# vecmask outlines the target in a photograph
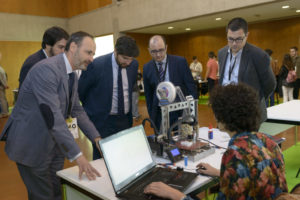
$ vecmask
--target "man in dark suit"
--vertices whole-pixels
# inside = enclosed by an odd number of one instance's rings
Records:
[[[273,73],[271,68],[269,66],[270,60],[268,55],[261,49],[251,44],[247,43],[248,34],[248,25],[246,21],[242,18],[234,18],[228,23],[227,28],[227,35],[228,45],[219,50],[218,56],[219,62],[219,68],[220,75],[219,84],[226,85],[231,83],[235,83],[242,82],[247,84],[251,86],[259,93],[262,115],[262,122],[266,120],[267,116],[265,100],[269,98],[270,94],[274,91],[276,84],[276,80]]]
[[[176,86],[180,87],[185,96],[190,95],[197,99],[197,92],[192,75],[187,62],[185,58],[178,56],[171,55],[167,54],[167,45],[164,38],[160,35],[156,35],[151,37],[149,41],[149,51],[153,59],[144,65],[143,71],[144,89],[146,100],[148,113],[150,117],[155,124],[158,129],[160,128],[161,120],[161,111],[159,105],[159,101],[156,95],[156,91],[157,85],[161,82],[166,81],[170,81]],[[171,124],[177,120],[181,112],[176,112],[171,114],[170,118]]]
[[[54,56],[64,52],[64,51],[69,35],[65,30],[59,27],[55,26],[46,30],[43,36],[42,47],[42,49],[31,55],[27,58],[21,68],[20,74],[19,77],[19,88],[20,90],[21,86],[27,75],[27,74],[34,64],[46,58]]]
[[[80,150],[67,126],[66,121],[67,118],[77,118],[78,126],[93,143],[98,142],[100,139],[98,132],[84,111],[79,102],[77,90],[78,84],[78,79],[76,75],[73,71],[79,69],[86,69],[87,65],[92,62],[96,46],[92,36],[83,32],[78,32],[71,35],[70,39],[66,45],[66,52],[42,61],[36,64],[28,74],[20,91],[18,99],[11,115],[6,124],[0,137],[1,140],[6,140],[5,150],[9,158],[17,163],[18,170],[26,186],[28,193],[28,199],[33,200],[50,200],[57,199],[61,200],[61,187],[60,180],[56,175],[57,171],[63,169],[64,161],[65,157],[71,161],[76,161],[79,168],[79,179],[84,172],[89,180],[94,180],[96,176],[100,176],[99,172],[91,166]]]
[[[139,49],[134,39],[128,36],[121,36],[116,43],[114,52],[97,58],[88,66],[87,71],[84,71],[81,75],[79,81],[78,93],[83,106],[89,117],[96,127],[103,139],[120,131],[131,127],[133,122],[131,109],[133,87],[136,82],[137,77],[138,63],[134,58],[139,55]],[[93,159],[99,159],[101,156],[95,145],[93,145]]]

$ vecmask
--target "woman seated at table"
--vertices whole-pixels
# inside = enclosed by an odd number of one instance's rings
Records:
[[[273,140],[264,134],[254,132],[260,127],[260,108],[258,100],[258,94],[251,88],[244,84],[238,84],[234,85],[220,86],[214,88],[210,98],[210,103],[216,119],[219,129],[228,133],[232,137],[228,144],[228,148],[223,155],[221,165],[221,170],[216,169],[207,163],[201,163],[197,166],[200,173],[213,176],[220,176],[220,190],[217,199],[273,199],[283,192],[287,192],[287,185],[285,177],[285,172],[283,156],[279,147]],[[154,182],[147,186],[143,192],[174,200],[190,200],[192,198],[169,186],[161,182]]]

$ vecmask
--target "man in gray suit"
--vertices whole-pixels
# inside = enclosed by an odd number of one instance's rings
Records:
[[[96,46],[91,35],[83,32],[77,32],[72,34],[66,46],[65,53],[41,61],[34,66],[23,83],[18,99],[12,113],[5,126],[0,138],[2,140],[6,140],[5,150],[9,158],[16,162],[20,174],[27,188],[28,194],[28,198],[31,200],[61,199],[61,189],[60,180],[55,173],[63,168],[64,160],[64,156],[71,161],[76,160],[79,168],[79,179],[84,172],[89,180],[93,180],[100,175],[98,171],[91,166],[80,150],[68,128],[65,120],[70,117],[77,118],[78,125],[88,138],[94,143],[100,140],[99,134],[79,103],[77,91],[78,83],[78,79],[76,75],[73,71],[78,69],[85,70],[88,64],[92,62]]]
[[[261,49],[251,44],[247,43],[248,34],[248,25],[246,21],[242,18],[233,18],[228,24],[226,29],[227,35],[228,45],[219,50],[218,56],[219,62],[219,67],[220,77],[219,84],[226,85],[231,83],[235,83],[242,82],[247,84],[253,87],[259,93],[261,106],[262,116],[262,122],[266,120],[267,116],[266,108],[265,99],[267,99],[274,90],[276,85],[276,80],[273,74],[272,70],[269,66],[270,60],[268,55]]]

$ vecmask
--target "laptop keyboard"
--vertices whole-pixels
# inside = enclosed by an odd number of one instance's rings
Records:
[[[144,195],[143,191],[146,186],[153,182],[161,181],[167,183],[171,180],[176,182],[176,179],[181,179],[182,173],[172,170],[168,169],[156,168],[149,174],[144,178],[142,179],[144,180],[143,182],[139,181],[130,189],[133,193],[141,195]],[[179,190],[183,188],[180,188],[176,187],[175,183],[172,187],[174,187]],[[159,172],[156,172],[157,171]]]

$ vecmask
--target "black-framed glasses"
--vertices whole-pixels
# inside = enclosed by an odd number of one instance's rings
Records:
[[[240,37],[236,38],[228,37],[227,39],[229,43],[234,43],[234,42],[238,43],[242,43],[245,38],[245,35],[244,37]]]
[[[166,49],[164,48],[156,50],[150,50],[150,53],[153,54],[160,54],[164,52],[165,52]]]

